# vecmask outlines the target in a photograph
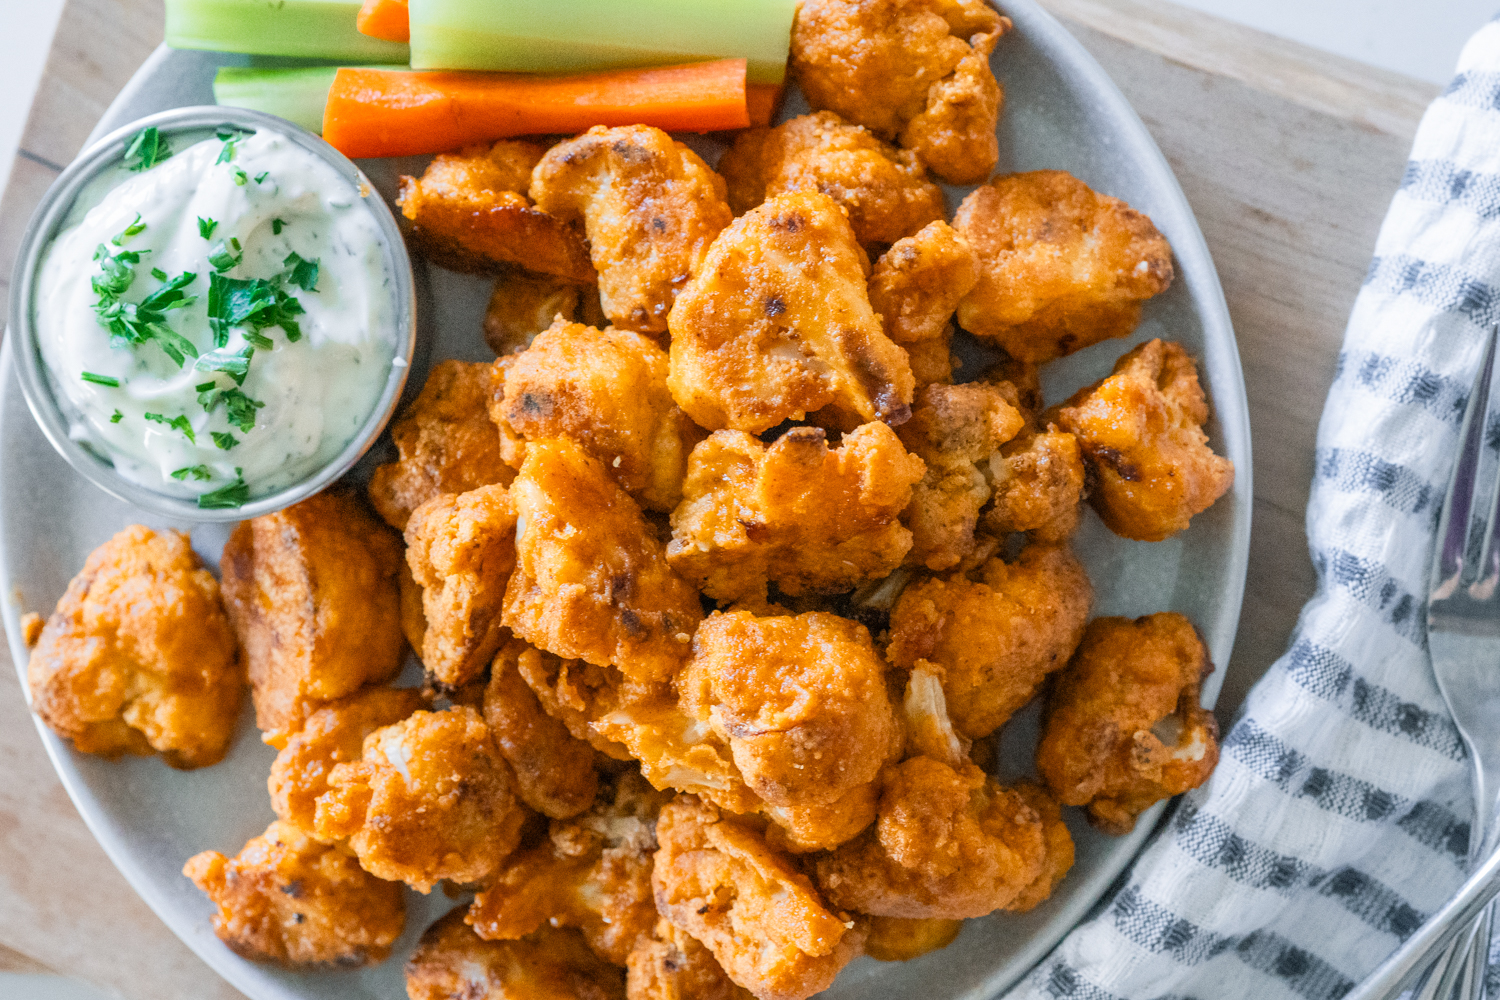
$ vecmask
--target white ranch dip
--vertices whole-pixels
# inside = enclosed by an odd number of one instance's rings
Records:
[[[122,166],[97,183],[108,188],[96,205],[80,198],[81,220],[59,234],[45,252],[35,288],[34,315],[42,356],[74,437],[109,459],[123,476],[157,492],[198,500],[202,506],[233,506],[299,482],[333,459],[358,432],[383,392],[397,351],[395,281],[386,262],[378,222],[357,191],[327,163],[277,132],[265,129],[253,134],[220,132],[136,173]]]

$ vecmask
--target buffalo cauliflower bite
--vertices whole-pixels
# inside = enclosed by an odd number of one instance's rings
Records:
[[[1096,193],[1078,179],[1063,171],[1040,171],[999,177],[972,192],[961,204],[952,224],[979,255],[979,281],[958,306],[959,326],[997,344],[1016,360],[1045,363],[1109,338],[1125,337],[1138,326],[1143,302],[1167,289],[1173,278],[1170,246],[1148,218],[1118,199]]]
[[[184,864],[183,872],[218,907],[212,921],[215,934],[243,958],[295,966],[358,967],[383,961],[405,926],[405,902],[401,886],[366,873],[348,854],[317,842],[295,826],[277,821],[246,844],[232,860],[217,851],[203,851]]]
[[[580,283],[592,283],[597,279],[583,235],[574,226],[536,207],[526,196],[534,166],[542,159],[546,147],[531,142],[506,140],[487,148],[482,145],[435,157],[420,179],[402,175],[398,204],[411,223],[414,241],[424,257],[452,270],[482,272],[517,266]]]
[[[623,971],[593,955],[577,930],[543,927],[521,940],[485,941],[464,922],[464,906],[459,906],[430,927],[405,965],[406,992],[410,1000],[626,1000]]]
[[[782,422],[833,405],[859,421],[882,420],[895,426],[908,418],[914,382],[906,354],[885,335],[867,297],[867,261],[841,208],[830,197],[812,191],[776,195],[732,223],[713,244],[701,268],[680,294],[669,319],[671,332],[669,388],[678,405],[703,427],[760,433]]]
[[[861,126],[848,124],[833,112],[818,112],[790,120],[774,128],[751,129],[741,133],[717,165],[728,186],[728,202],[736,214],[743,214],[776,194],[810,190],[828,195],[846,210],[856,238],[862,244],[892,244],[945,215],[942,190],[928,178],[925,166],[913,152],[893,148]]]
[[[1023,433],[991,456],[985,471],[993,489],[993,503],[984,516],[984,525],[999,537],[1014,532],[1028,532],[1033,540],[1058,543],[1072,536],[1079,525],[1079,509],[1085,484],[1085,471],[1077,438],[1071,433],[1059,431],[1051,424],[1048,431]]]
[[[72,741],[77,751],[108,756],[160,753],[170,766],[187,769],[218,763],[229,745],[245,684],[245,674],[220,597],[220,587],[192,550],[188,535],[171,530],[159,534],[138,525],[129,527],[92,552],[43,627],[30,655],[27,672],[33,710],[57,734]]]
[[[915,485],[910,503],[902,516],[914,539],[905,561],[937,571],[952,568],[964,560],[975,548],[975,529],[982,509],[993,493],[984,472],[1000,448],[1022,430],[1024,419],[997,389],[981,382],[956,385],[929,384],[918,396],[911,421],[899,428],[899,437],[907,449],[925,463],[924,477]]]
[[[885,138],[916,152],[938,177],[956,185],[984,181],[998,159],[997,123],[1004,95],[990,68],[988,58],[1011,23],[983,0],[802,0],[794,22],[791,39],[791,71],[813,107],[829,109]]]
[[[802,1000],[828,987],[842,967],[859,953],[864,934],[847,915],[831,912],[810,880],[785,857],[770,848],[756,831],[689,796],[680,796],[662,809],[657,825],[658,849],[652,879],[658,911],[672,924],[706,945],[731,979],[761,1000]]]
[[[517,668],[518,649],[514,655],[495,656],[483,701],[484,718],[499,751],[511,765],[516,778],[518,795],[528,806],[555,820],[582,813],[593,802],[597,789],[596,757],[591,745],[572,736],[563,722],[547,714]]]
[[[937,339],[904,345],[914,378],[916,392],[932,384],[953,384],[955,371],[962,363],[951,351],[952,330],[950,329]]]
[[[418,711],[399,723],[376,730],[365,738],[361,760],[337,764],[329,774],[329,789],[316,804],[315,834],[325,841],[345,839],[364,869],[381,878],[403,882],[426,894],[440,879],[469,884],[489,877],[518,843],[525,812],[513,796],[508,766],[495,748],[480,714],[472,708],[458,707],[441,712]]]
[[[1154,803],[1201,785],[1213,771],[1219,756],[1215,716],[1200,706],[1200,684],[1213,667],[1193,625],[1179,613],[1161,613],[1137,619],[1103,618],[1091,622],[1071,663],[1057,678],[1047,698],[1037,756],[1038,771],[1062,804],[1086,806],[1091,823],[1109,833],[1119,835],[1131,831],[1137,815]]]
[[[529,193],[539,207],[568,222],[582,221],[588,241],[604,311],[615,326],[646,333],[666,331],[668,313],[685,282],[698,272],[710,243],[731,220],[724,182],[696,153],[661,130],[643,125],[609,128],[599,126],[551,148],[533,170]]]
[[[517,512],[517,565],[506,591],[503,622],[518,636],[558,656],[582,659],[600,666],[615,664],[630,682],[661,682],[671,677],[690,652],[690,639],[703,615],[698,593],[667,564],[664,546],[635,503],[609,476],[601,463],[571,441],[557,439],[531,443],[511,491]]]
[[[1075,846],[1067,827],[1062,818],[1060,804],[1042,785],[1032,782],[1024,782],[1015,786],[1014,791],[1035,811],[1042,821],[1045,852],[1041,873],[1004,908],[1012,912],[1027,912],[1046,900],[1071,868],[1075,859]]]
[[[516,561],[514,534],[517,513],[506,488],[495,483],[458,495],[443,493],[414,510],[405,530],[406,558],[414,580],[422,589],[422,606],[426,625],[419,652],[428,677],[450,690],[478,679],[505,637],[500,614],[507,582]]]
[[[602,463],[614,480],[648,509],[670,511],[679,501],[689,453],[704,434],[677,406],[667,388],[668,354],[650,338],[627,330],[601,329],[561,321],[537,337],[527,350],[508,359],[496,374],[496,392],[489,412],[499,429],[504,460],[518,468],[524,461],[528,441],[566,437]]]
[[[894,432],[875,421],[843,436],[838,449],[829,449],[823,429],[794,426],[769,447],[742,431],[719,431],[695,449],[690,457],[683,502],[672,515],[674,534],[666,555],[673,567],[719,601],[764,596],[767,579],[775,582],[786,595],[839,592],[885,575],[899,564],[911,546],[911,533],[898,521],[924,471],[923,462],[907,454]]]
[[[487,305],[483,325],[485,343],[500,357],[526,350],[539,334],[548,329],[559,315],[567,322],[579,321],[591,326],[602,327],[608,323],[599,306],[597,287],[579,285],[562,279],[516,271],[497,278]]]
[[[492,483],[509,483],[515,474],[501,459],[499,437],[487,411],[492,392],[493,367],[488,364],[446,360],[434,366],[419,395],[392,426],[391,433],[400,460],[380,466],[373,472],[368,491],[376,510],[394,529],[404,530],[412,512],[422,504],[443,493],[463,493]]]
[[[591,810],[571,820],[552,820],[546,841],[511,857],[486,889],[477,896],[465,919],[485,939],[519,939],[546,924],[579,928],[596,955],[622,966],[639,940],[650,936],[658,919],[650,880],[657,843],[654,830],[657,814],[671,796],[656,791],[633,769],[619,776],[613,789],[605,789]]]
[[[400,539],[368,512],[353,495],[336,490],[320,493],[287,509],[239,523],[224,547],[220,565],[226,610],[245,652],[257,723],[266,742],[280,749],[300,727],[307,713],[327,702],[352,694],[364,685],[383,682],[398,673],[404,648],[399,595],[402,555]]]
[[[639,940],[627,959],[627,1000],[751,1000],[753,994],[730,980],[711,952],[701,943],[666,920],[659,920],[652,935]]]
[[[952,919],[982,916],[1009,905],[1043,873],[1046,845],[1042,820],[1017,791],[1001,787],[970,762],[951,765],[918,755],[885,772],[877,824],[857,839],[816,861],[817,882],[833,905],[879,916]]]
[[[405,719],[425,705],[418,690],[374,687],[329,704],[312,713],[297,734],[291,737],[272,765],[268,782],[272,807],[281,820],[311,835],[315,828],[316,801],[328,788],[329,774],[337,764],[361,759],[364,739],[372,732]]]
[[[1108,527],[1123,537],[1144,541],[1159,541],[1187,528],[1192,517],[1207,509],[1234,484],[1234,463],[1212,452],[1202,426],[1209,417],[1209,408],[1199,383],[1194,361],[1180,345],[1156,339],[1140,346],[1119,359],[1111,376],[1078,392],[1057,411],[1056,420],[1063,429],[1075,433],[1091,475],[1090,503]]]
[[[973,739],[988,736],[1034,696],[1047,674],[1064,667],[1082,636],[1094,592],[1082,565],[1067,547],[1032,544],[1011,563],[994,556],[970,574],[959,572],[910,584],[902,593],[891,614],[888,656],[893,664],[910,669],[919,660],[928,660],[941,669],[947,709],[958,732]]]
[[[868,933],[865,943],[865,954],[880,961],[907,961],[946,947],[954,941],[962,929],[962,921],[932,918],[875,917],[867,918]]]
[[[598,752],[614,760],[627,761],[633,759],[625,747],[601,734],[594,724],[621,705],[656,698],[666,685],[637,685],[627,681],[616,667],[593,665],[578,659],[563,659],[516,639],[503,646],[492,665],[492,672],[507,670],[512,663],[548,715],[561,721],[574,738],[588,743]]]
[[[951,337],[951,323],[959,303],[976,285],[979,275],[977,254],[948,223],[939,220],[896,242],[875,264],[867,286],[871,306],[881,317],[887,336],[897,343],[907,346]]]

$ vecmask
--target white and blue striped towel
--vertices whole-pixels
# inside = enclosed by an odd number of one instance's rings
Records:
[[[1481,29],[1462,52],[1457,77],[1423,117],[1406,174],[1380,232],[1374,259],[1352,315],[1317,439],[1316,474],[1306,523],[1319,591],[1305,609],[1289,650],[1256,687],[1223,743],[1222,761],[1208,785],[1189,794],[1106,908],[1072,933],[1008,1000],[1240,1000],[1329,1000],[1343,996],[1454,893],[1463,880],[1472,801],[1466,755],[1432,678],[1425,642],[1424,588],[1436,523],[1485,329],[1500,320],[1500,25],[1500,18]]]

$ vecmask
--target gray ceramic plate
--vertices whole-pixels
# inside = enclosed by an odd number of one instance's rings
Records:
[[[1238,620],[1248,555],[1251,496],[1249,424],[1239,358],[1217,276],[1196,223],[1169,166],[1122,95],[1082,47],[1031,0],[1001,3],[1017,25],[993,57],[1008,98],[1000,129],[1001,171],[1060,168],[1148,213],[1175,249],[1179,280],[1152,303],[1131,345],[1108,341],[1048,367],[1049,400],[1104,375],[1124,348],[1156,335],[1183,342],[1198,358],[1217,418],[1209,429],[1215,449],[1233,459],[1239,472],[1233,490],[1178,538],[1152,545],[1122,541],[1089,514],[1076,544],[1098,590],[1096,613],[1134,616],[1164,610],[1183,611],[1202,629],[1216,663],[1227,663]],[[81,755],[43,729],[47,750],[80,812],[116,865],[161,918],[214,969],[254,1000],[402,997],[401,959],[429,923],[453,904],[442,894],[412,895],[408,930],[388,963],[360,973],[297,974],[242,961],[210,932],[210,904],[179,872],[186,858],[208,847],[232,854],[273,819],[264,785],[274,752],[259,741],[247,707],[232,754],[216,767],[190,773],[173,772],[155,759],[102,760]],[[129,523],[170,526],[95,489],[68,467],[35,426],[18,389],[8,338],[0,360],[0,587],[12,655],[24,678],[27,651],[19,640],[18,617],[27,610],[48,613],[90,551]],[[858,959],[825,996],[980,1000],[997,995],[1032,967],[1084,916],[1138,851],[1158,813],[1145,815],[1132,836],[1115,839],[1099,835],[1071,812],[1069,822],[1078,847],[1077,865],[1050,900],[1031,913],[969,920],[957,941],[945,950],[902,965]],[[144,65],[99,123],[96,136],[157,110],[212,102],[210,83],[215,67],[235,58],[161,49]],[[489,283],[432,268],[429,356],[489,360],[479,330]],[[1026,771],[1035,728],[1035,712],[1007,726],[1000,769],[1009,775]],[[215,566],[229,527],[201,526],[193,532],[194,547]],[[422,164],[373,161],[361,165],[388,194],[395,175]],[[410,391],[422,385],[426,370],[420,349]],[[1210,702],[1221,684],[1217,673],[1204,688]]]

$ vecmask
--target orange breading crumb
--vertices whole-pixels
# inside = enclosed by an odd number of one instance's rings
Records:
[[[984,516],[984,524],[993,533],[1001,536],[1014,532],[1029,532],[1032,539],[1045,542],[1060,542],[1072,536],[1079,525],[1079,509],[1085,484],[1085,470],[1077,438],[1073,434],[1058,431],[1049,423],[1050,431],[1024,433],[1001,448],[998,454],[992,455],[986,470],[993,488],[993,503]]]

